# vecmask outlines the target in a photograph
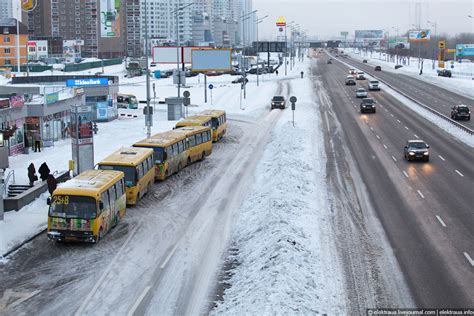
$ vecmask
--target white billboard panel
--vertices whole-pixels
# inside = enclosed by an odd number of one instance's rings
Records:
[[[183,58],[184,59],[184,63],[189,64],[191,63],[191,51],[198,48],[203,49],[202,47],[190,46],[179,47],[175,46],[156,46],[152,48],[152,59],[154,63],[163,64],[176,64],[178,59],[178,63],[182,63]]]
[[[215,71],[228,71],[232,70],[232,49],[192,49],[192,71],[198,72]]]

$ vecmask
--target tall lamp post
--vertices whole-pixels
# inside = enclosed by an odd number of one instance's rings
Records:
[[[257,39],[256,37],[257,43],[257,47],[256,51],[257,57],[257,86],[259,86],[259,52],[258,48],[259,44],[258,31],[258,24],[262,23],[264,19],[268,17],[268,15],[265,16],[261,18],[258,18],[258,15],[255,21],[256,25],[256,33]]]
[[[245,49],[246,45],[245,38],[245,24],[244,22],[249,19],[250,19],[250,15],[254,14],[259,11],[257,10],[253,10],[253,11],[246,13],[239,17],[242,23],[242,54],[244,62],[245,60]],[[243,85],[244,95],[244,99],[246,99],[246,66],[243,70],[243,74],[244,80]],[[241,60],[240,67],[242,70],[242,62]]]
[[[436,41],[433,46],[432,44],[432,69],[435,69],[435,53]],[[427,23],[432,24],[430,25],[434,26],[435,34],[434,33],[435,42],[437,39],[437,23],[436,21],[432,22],[431,21],[427,21]]]
[[[36,9],[37,5],[37,0],[33,1],[33,7],[27,10],[23,9],[23,8],[20,1],[16,1],[17,5],[16,30],[16,41],[17,69],[17,73],[20,74],[21,63],[20,44],[20,35],[19,24],[19,20],[21,17],[21,12],[24,11],[29,13]],[[28,54],[28,50],[27,48],[26,54]]]
[[[285,25],[285,46],[286,44],[285,51],[284,61],[285,65],[285,77],[287,74],[287,61],[288,47],[287,32],[287,28],[291,26],[291,25],[295,23],[293,20]]]
[[[148,55],[149,55],[148,34],[148,25],[147,4],[147,0],[145,0],[145,7],[144,11],[145,17],[145,51],[146,73],[146,106],[145,125],[147,128],[147,138],[151,137],[151,133],[152,117],[150,103],[150,85]]]
[[[396,49],[396,64],[399,64],[399,50],[398,52],[399,47],[398,43],[397,43],[399,35],[399,28],[392,27],[392,29],[396,31],[395,47]],[[390,39],[389,40],[390,42]],[[390,46],[389,47],[390,49]]]

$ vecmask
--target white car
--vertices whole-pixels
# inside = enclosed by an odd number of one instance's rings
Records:
[[[367,91],[363,88],[358,88],[356,91],[356,97],[359,98],[366,98],[368,95]]]
[[[357,72],[356,79],[359,80],[365,80],[365,73],[363,72]]]
[[[380,90],[380,84],[378,80],[370,80],[368,84],[368,87],[370,91],[375,90]]]

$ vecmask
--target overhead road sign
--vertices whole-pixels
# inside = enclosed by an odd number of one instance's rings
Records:
[[[232,71],[232,49],[192,49],[191,53],[191,57],[192,71],[197,72],[225,71]]]
[[[253,49],[258,52],[269,52],[284,53],[286,50],[286,42],[280,42],[276,41],[270,42],[262,42],[258,41],[260,42],[253,42]]]
[[[431,40],[431,31],[429,30],[413,30],[409,31],[409,41],[412,42],[427,42]]]

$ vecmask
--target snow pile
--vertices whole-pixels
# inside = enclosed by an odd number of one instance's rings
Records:
[[[224,292],[224,301],[219,303],[214,313],[223,314],[307,314],[330,313],[345,314],[345,300],[340,266],[337,261],[333,235],[329,220],[329,207],[326,184],[324,148],[319,114],[313,101],[315,97],[307,93],[313,89],[306,78],[305,84],[298,84],[298,93],[293,94],[299,97],[296,114],[296,127],[292,126],[290,109],[286,110],[272,134],[271,139],[256,170],[254,182],[245,201],[236,214],[232,245],[237,251],[229,259],[235,267],[229,282],[231,286]]]

